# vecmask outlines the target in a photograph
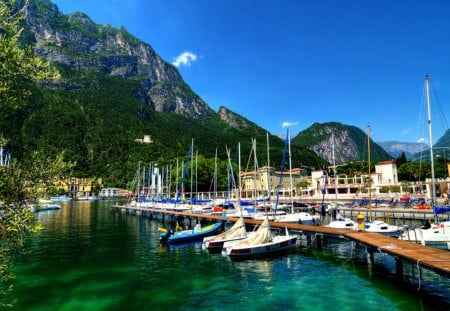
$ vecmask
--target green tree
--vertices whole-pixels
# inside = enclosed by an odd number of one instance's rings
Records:
[[[39,192],[46,192],[45,185],[53,182],[55,177],[60,175],[62,170],[71,166],[64,163],[62,154],[53,159],[42,159],[38,153],[33,153],[29,159],[20,162],[14,161],[9,165],[4,165],[0,167],[0,303],[2,307],[12,306],[14,302],[9,300],[7,293],[13,289],[10,282],[13,277],[10,270],[12,254],[22,249],[25,237],[30,233],[40,230],[40,226],[35,221],[35,217],[27,206],[27,203],[35,200]],[[49,68],[48,63],[34,56],[30,47],[22,45],[21,36],[23,29],[20,25],[25,16],[28,1],[5,0],[0,2],[0,113],[4,122],[8,122],[8,118],[12,112],[22,108],[28,103],[28,99],[31,95],[32,86],[35,81],[56,76],[55,72]],[[2,135],[0,143],[2,147],[6,145],[7,141]]]
[[[25,17],[28,0],[23,1],[24,5],[19,8],[16,0],[6,0],[0,2],[0,100],[2,113],[6,113],[8,109],[16,109],[22,106],[31,94],[29,86],[33,81],[56,77],[56,72],[49,68],[49,63],[42,60],[34,55],[30,46],[24,46],[21,42],[21,35],[23,31],[20,24],[21,20]]]
[[[29,203],[37,204],[37,199],[42,196],[46,196],[48,192],[52,191],[59,180],[64,177],[65,172],[69,171],[73,164],[64,162],[63,154],[61,153],[54,158],[44,158],[39,152],[34,152],[30,157],[19,162],[15,160],[9,165],[0,166],[0,198],[2,215],[0,219],[0,292],[1,296],[0,301],[1,305],[6,306],[12,306],[11,302],[7,300],[7,294],[11,289],[10,283],[12,276],[10,270],[12,254],[23,250],[24,241],[27,235],[38,231],[42,228],[35,220],[35,216],[29,207]]]
[[[399,167],[403,164],[407,162],[407,158],[406,157],[405,152],[402,152],[400,156],[395,159],[397,167]]]
[[[398,178],[399,180],[410,181],[416,181],[425,180],[425,178],[429,175],[430,169],[430,164],[428,163],[412,162],[406,162],[401,165],[398,169]]]

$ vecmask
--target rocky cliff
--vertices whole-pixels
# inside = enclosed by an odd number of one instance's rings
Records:
[[[107,25],[97,25],[86,15],[82,13],[74,13],[66,15],[59,11],[57,6],[48,0],[30,0],[26,22],[28,26],[29,36],[34,43],[33,47],[35,54],[49,61],[78,70],[83,70],[132,79],[139,81],[142,89],[135,94],[141,94],[140,99],[148,104],[157,111],[172,112],[196,118],[213,113],[212,109],[195,94],[183,80],[176,67],[166,62],[154,51],[150,45],[139,40],[129,33],[123,28],[117,29]]]
[[[301,132],[292,139],[292,144],[313,150],[316,154],[325,159],[330,163],[333,163],[333,143],[334,145],[334,154],[336,164],[341,164],[352,161],[368,161],[368,148],[367,135],[359,128],[335,122],[328,123],[316,123],[307,129]],[[371,140],[370,142],[371,156],[371,161],[377,161],[391,159],[391,157],[377,144]]]

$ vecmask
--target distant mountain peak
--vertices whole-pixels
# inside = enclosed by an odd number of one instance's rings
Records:
[[[406,158],[408,159],[412,158],[414,154],[421,152],[425,150],[430,149],[429,148],[426,144],[422,143],[403,142],[397,141],[387,141],[385,142],[377,142],[380,146],[388,152],[391,156],[395,158],[399,157],[403,153],[405,153]]]
[[[336,164],[340,164],[360,160],[366,161],[368,153],[367,134],[357,127],[343,124],[338,122],[329,122],[325,123],[315,123],[310,127],[300,133],[292,139],[292,144],[307,148],[313,151],[322,158],[326,159],[329,163],[333,163],[333,143],[334,145],[334,156]],[[380,146],[371,140],[371,157],[373,161],[392,159]]]

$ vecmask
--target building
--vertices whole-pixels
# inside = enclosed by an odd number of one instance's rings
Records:
[[[375,172],[377,175],[377,184],[381,185],[385,185],[398,184],[397,168],[396,163],[394,160],[389,160],[391,161],[386,161],[378,163],[375,167]]]
[[[400,192],[402,192],[401,186],[398,181],[397,169],[395,161],[384,161],[375,165],[375,172],[371,173],[369,178],[369,174],[355,175],[351,176],[346,174],[328,175],[322,170],[312,171],[308,187],[300,190],[301,196],[312,197],[320,197],[324,196],[329,199],[338,197],[339,198],[350,198],[364,193],[369,194],[369,183],[372,195],[380,195],[383,188],[400,187]]]
[[[282,196],[289,196],[292,190],[294,197],[296,194],[296,185],[303,180],[307,180],[307,173],[305,169],[299,168],[295,168],[290,171],[284,171],[282,174],[281,171],[277,171],[271,167],[265,166],[260,169],[261,170],[244,172],[241,174],[242,190],[242,197],[247,198],[258,198],[267,196],[270,188],[270,195],[275,195],[280,184],[281,179],[280,194]]]
[[[124,189],[116,188],[102,188],[99,193],[99,197],[102,198],[121,198],[130,196],[132,193],[129,191]]]

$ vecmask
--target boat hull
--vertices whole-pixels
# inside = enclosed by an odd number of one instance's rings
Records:
[[[232,259],[249,259],[282,255],[292,250],[296,247],[297,236],[291,236],[287,237],[283,237],[282,239],[278,239],[272,242],[259,245],[248,246],[244,247],[236,247],[232,245],[226,248],[226,254]]]
[[[419,228],[407,231],[402,234],[399,239],[417,243],[423,245],[446,250],[450,250],[450,221],[445,221],[440,223],[431,225],[429,228]]]
[[[170,235],[166,240],[167,244],[172,245],[202,241],[206,237],[217,234],[222,228],[222,224],[219,222],[212,225],[207,226],[199,231],[189,230],[189,232],[175,233],[174,235]],[[160,238],[163,243],[165,238],[166,234],[160,234]]]
[[[244,236],[240,237],[235,237],[235,238],[219,240],[203,241],[203,248],[207,250],[210,254],[217,253],[221,253],[224,245],[227,242],[233,242],[242,240],[248,237],[249,236]]]

